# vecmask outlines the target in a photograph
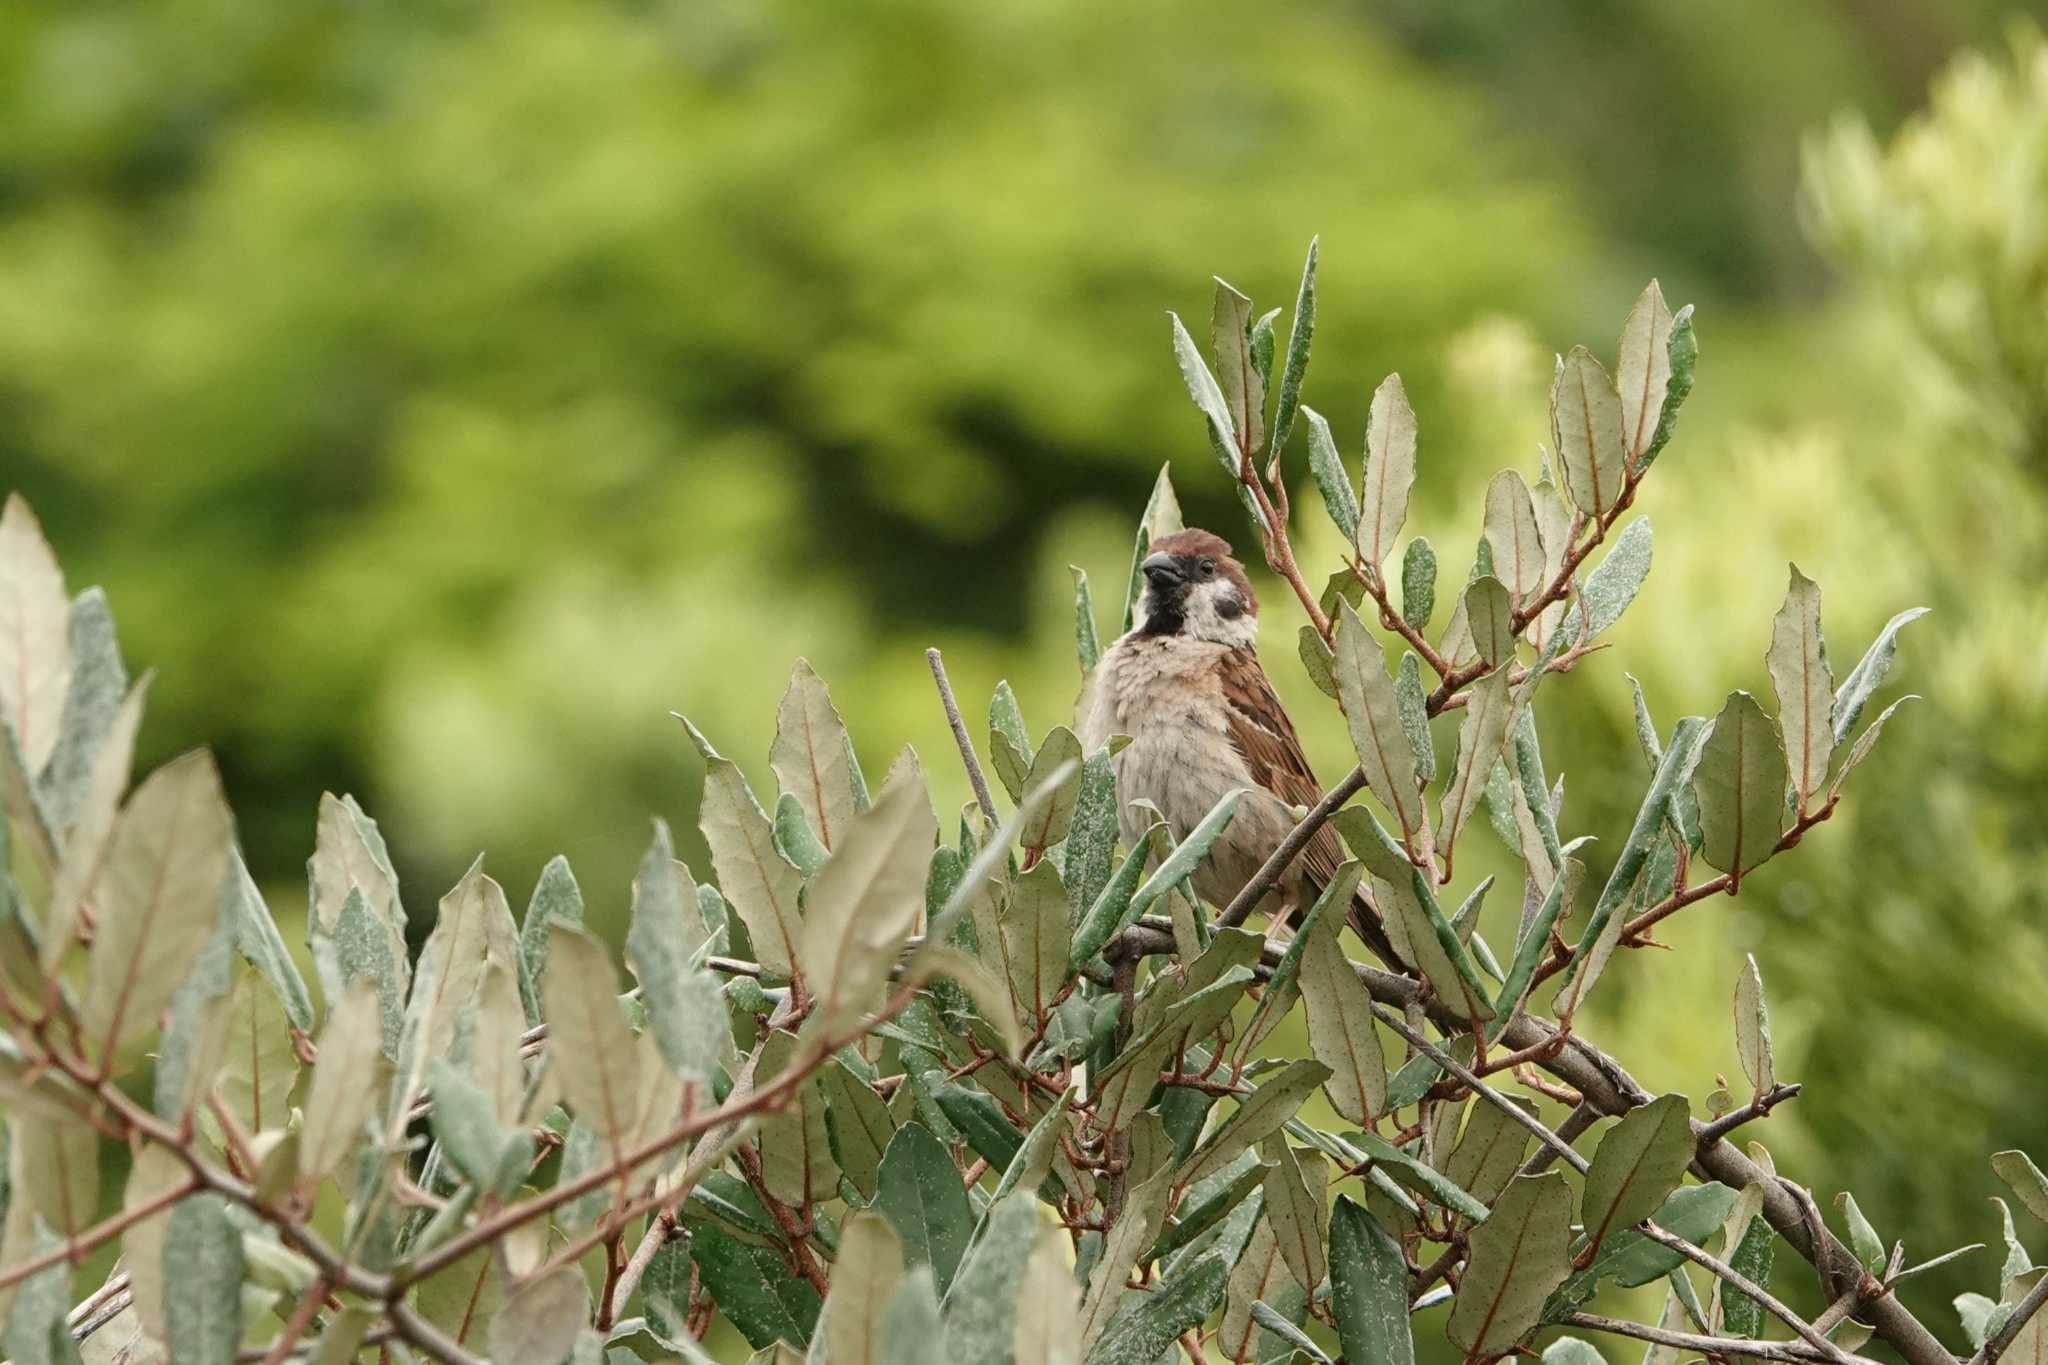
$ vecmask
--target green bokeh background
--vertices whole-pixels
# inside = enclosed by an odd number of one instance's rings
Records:
[[[1662,726],[1754,689],[1790,558],[1822,583],[1838,670],[1899,607],[1937,608],[1908,634],[1891,692],[1917,691],[1838,819],[1725,899],[1672,921],[1671,946],[1616,963],[1584,1027],[1654,1085],[1702,1096],[1736,1068],[1727,1005],[1745,951],[1770,985],[1781,1072],[1809,1089],[1757,1134],[1826,1202],[1842,1187],[1915,1259],[1997,1233],[1986,1152],[2017,1144],[2047,1161],[2048,598],[2048,57],[2006,6],[1982,3],[1516,5],[1503,0],[1298,4],[724,0],[82,2],[0,13],[0,473],[32,498],[76,585],[107,585],[132,664],[157,668],[144,759],[214,744],[258,875],[291,914],[321,790],[354,791],[385,824],[417,927],[479,848],[518,903],[547,856],[566,851],[612,930],[652,811],[670,819],[694,863],[697,766],[667,710],[684,710],[764,783],[775,699],[798,653],[830,680],[872,773],[913,743],[947,803],[966,799],[921,653],[938,643],[972,714],[1007,676],[1037,732],[1068,717],[1076,688],[1067,565],[1091,572],[1108,632],[1135,516],[1158,465],[1170,461],[1191,519],[1251,543],[1171,363],[1164,310],[1205,320],[1213,272],[1270,306],[1288,302],[1309,235],[1322,234],[1321,322],[1306,391],[1355,461],[1372,387],[1398,368],[1421,416],[1423,461],[1412,520],[1460,570],[1488,474],[1511,462],[1533,475],[1552,354],[1582,340],[1603,354],[1644,279],[1699,307],[1700,386],[1640,505],[1657,524],[1656,568],[1609,649],[1546,694],[1548,765],[1567,778],[1566,827],[1617,847],[1642,786],[1624,669],[1641,678]],[[1326,777],[1347,764],[1341,726],[1292,661],[1298,609],[1266,578],[1266,655]],[[1907,1300],[1945,1327],[1951,1293],[1996,1288],[1989,1255],[1912,1285]],[[1297,546],[1313,566],[1336,558],[1295,437]],[[1510,939],[1513,895],[1497,895],[1486,922]]]

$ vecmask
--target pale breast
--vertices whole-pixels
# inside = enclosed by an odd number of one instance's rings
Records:
[[[1217,676],[1217,663],[1228,647],[1179,637],[1128,635],[1114,644],[1101,661],[1084,719],[1085,741],[1091,750],[1115,734],[1130,735],[1132,742],[1114,761],[1124,806],[1121,821],[1124,838],[1133,840],[1143,828],[1143,817],[1130,809],[1129,802],[1144,798],[1158,807],[1177,837],[1184,836],[1226,790],[1253,784],[1229,736],[1226,704]]]

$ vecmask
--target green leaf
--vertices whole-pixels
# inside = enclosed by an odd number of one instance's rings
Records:
[[[1487,1042],[1494,1042],[1513,1020],[1532,983],[1535,971],[1548,952],[1551,929],[1569,915],[1586,871],[1584,863],[1568,856],[1560,873],[1556,876],[1525,931],[1495,1002],[1495,1016],[1487,1031]]]
[[[976,1221],[973,1210],[949,1151],[922,1124],[910,1123],[898,1128],[882,1159],[873,1206],[897,1230],[910,1266],[930,1266],[938,1291],[943,1295],[951,1284]]]
[[[92,1054],[110,1063],[129,1044],[154,1032],[161,1012],[206,941],[223,907],[223,889],[235,834],[212,756],[200,749],[169,762],[145,779],[123,809],[93,895],[98,920],[81,1020]]]
[[[904,1276],[896,1292],[884,1309],[884,1336],[889,1352],[888,1359],[898,1365],[946,1365],[945,1342],[937,1295],[929,1268],[914,1265]]]
[[[217,1096],[246,1132],[255,1133],[284,1126],[289,1114],[288,1100],[299,1072],[298,1057],[283,1009],[264,976],[246,966],[236,972],[231,994],[221,1068],[212,1085]],[[212,1115],[202,1114],[202,1122],[210,1121]]]
[[[1121,1301],[1125,1285],[1141,1253],[1157,1239],[1171,1182],[1170,1175],[1161,1171],[1128,1191],[1122,1208],[1106,1232],[1088,1276],[1079,1325],[1082,1353],[1085,1358],[1100,1338]]]
[[[57,746],[74,670],[69,603],[60,567],[30,506],[18,493],[10,493],[0,514],[0,582],[8,589],[0,595],[0,722],[13,734],[30,776],[41,772]]]
[[[1143,585],[1141,564],[1150,552],[1150,545],[1161,536],[1183,529],[1182,515],[1169,475],[1170,465],[1162,465],[1137,530],[1128,579],[1120,633],[1127,633],[1135,625],[1134,613]]]
[[[72,1266],[68,1260],[62,1260],[25,1279],[18,1289],[0,1290],[0,1314],[5,1314],[4,1334],[0,1334],[0,1349],[8,1352],[15,1365],[77,1365],[80,1356],[65,1322],[71,1298]],[[62,1240],[32,1219],[22,1219],[17,1240],[11,1237],[6,1248],[9,1262],[62,1249]]]
[[[1305,1286],[1320,1285],[1328,1268],[1324,1225],[1326,1214],[1325,1162],[1320,1153],[1309,1153],[1299,1158],[1281,1135],[1266,1141],[1265,1150],[1273,1159],[1264,1181],[1265,1211],[1274,1228],[1277,1245],[1296,1281]]]
[[[1446,1177],[1483,1203],[1498,1198],[1519,1168],[1531,1136],[1530,1130],[1492,1103],[1474,1103],[1465,1123],[1464,1131],[1442,1167]],[[1511,1096],[1511,1102],[1523,1103]]]
[[[961,1263],[950,1287],[942,1296],[947,1357],[959,1365],[1007,1365],[1014,1335],[1016,1313],[1015,1288],[1036,1243],[1041,1225],[1033,1194],[1019,1191],[991,1209],[986,1232],[977,1242],[971,1256]],[[952,1176],[956,1189],[960,1180],[956,1171]]]
[[[1201,1324],[1208,1317],[1223,1290],[1231,1268],[1220,1254],[1202,1257],[1156,1286],[1153,1292],[1136,1297],[1132,1305],[1116,1317],[1088,1357],[1089,1365],[1151,1365],[1184,1333]]]
[[[507,900],[498,882],[483,873],[480,855],[456,886],[440,900],[434,927],[420,954],[406,1014],[406,1035],[413,1050],[401,1058],[402,1077],[406,1082],[405,1104],[424,1078],[427,1060],[450,1054],[460,1027],[466,1026],[487,964],[494,960],[513,970],[517,962],[517,932]]]
[[[1339,1197],[1331,1217],[1329,1258],[1332,1308],[1345,1361],[1360,1365],[1413,1365],[1415,1354],[1409,1316],[1407,1269],[1399,1245],[1365,1209],[1347,1197]]]
[[[1020,837],[1024,847],[1042,850],[1066,839],[1078,802],[1083,748],[1073,731],[1065,726],[1055,726],[1046,736],[1033,758],[1019,788],[1020,792],[1046,790],[1048,794],[1022,828]],[[1054,774],[1065,770],[1066,776],[1054,782]]]
[[[562,1365],[590,1318],[590,1294],[580,1269],[566,1265],[511,1292],[488,1332],[489,1357],[496,1365]]]
[[[239,848],[233,848],[226,886],[227,912],[235,924],[235,945],[242,956],[259,970],[277,996],[286,1017],[294,1027],[310,1034],[314,1026],[314,1012],[306,984],[284,943],[277,926],[249,872]]]
[[[1991,1164],[1993,1172],[2010,1187],[2021,1204],[2037,1218],[2048,1221],[2048,1178],[2025,1152],[2010,1148],[1992,1155]]]
[[[1769,1282],[1774,1253],[1775,1232],[1767,1220],[1756,1217],[1751,1219],[1729,1257],[1729,1264],[1753,1283],[1763,1285]],[[1723,1283],[1718,1288],[1722,1313],[1721,1324],[1723,1330],[1733,1335],[1746,1338],[1761,1335],[1764,1322],[1764,1309],[1759,1301]]]
[[[691,1249],[701,1280],[724,1316],[755,1349],[762,1349],[780,1340],[807,1345],[821,1309],[819,1297],[807,1279],[790,1273],[783,1253],[775,1248],[746,1245],[710,1224],[697,1224],[691,1228]]]
[[[631,918],[625,946],[627,962],[640,986],[649,1026],[669,1067],[684,1078],[706,1079],[717,1065],[721,1044],[727,1036],[726,1015],[717,980],[691,962],[707,936],[700,917],[696,887],[684,865],[674,859],[667,825],[657,818],[653,840],[634,879]]]
[[[1882,1275],[1885,1264],[1886,1254],[1882,1239],[1857,1205],[1852,1193],[1843,1190],[1836,1197],[1835,1204],[1843,1215],[1849,1234],[1849,1244],[1863,1267],[1873,1275]]]
[[[818,841],[828,850],[836,850],[843,832],[855,813],[854,784],[850,773],[851,747],[845,724],[831,700],[828,689],[806,660],[797,658],[778,710],[776,728],[770,751],[770,764],[782,791],[794,795]]]
[[[501,1178],[511,1166],[510,1183],[515,1190],[527,1167],[507,1160],[508,1149],[516,1140],[530,1158],[531,1138],[525,1131],[509,1132],[502,1128],[490,1096],[471,1083],[447,1058],[434,1058],[430,1070],[433,1104],[430,1116],[434,1136],[452,1165],[481,1190],[501,1193]]]
[[[1410,541],[1403,559],[1401,612],[1404,622],[1418,630],[1426,627],[1433,613],[1438,565],[1432,545],[1426,537],[1417,537]]]
[[[1312,238],[1305,261],[1294,310],[1289,341],[1277,393],[1268,460],[1277,460],[1290,435],[1309,358],[1317,313],[1316,272],[1319,250],[1318,239]]]
[[[1386,1070],[1380,1043],[1373,1021],[1370,996],[1338,946],[1336,921],[1325,919],[1321,925],[1298,936],[1308,941],[1300,961],[1300,990],[1305,1001],[1311,1053],[1331,1070],[1325,1089],[1333,1109],[1360,1127],[1370,1125],[1386,1108]]]
[[[1391,551],[1405,519],[1416,470],[1417,423],[1399,374],[1391,374],[1377,388],[1369,410],[1367,448],[1357,543],[1365,565],[1376,572]]]
[[[542,986],[552,1050],[557,1057],[578,1059],[576,1064],[553,1069],[569,1108],[584,1125],[600,1136],[612,1161],[624,1156],[636,1125],[642,1089],[652,1078],[641,1075],[639,1054],[618,1004],[619,980],[606,948],[584,930],[557,923],[550,929],[549,972]]]
[[[1468,585],[1461,599],[1464,620],[1478,658],[1488,666],[1493,667],[1512,660],[1514,653],[1514,636],[1511,598],[1505,586],[1490,574],[1481,574]]]
[[[830,1293],[823,1304],[821,1326],[828,1359],[835,1365],[891,1365],[884,1338],[885,1327],[878,1309],[892,1299],[903,1274],[902,1244],[886,1219],[870,1211],[850,1214],[841,1229],[839,1251],[834,1262]]]
[[[186,976],[170,1000],[162,1034],[158,1042],[152,1101],[158,1115],[177,1123],[190,1114],[211,1087],[218,1072],[227,1033],[235,961],[232,948],[236,930],[236,911],[225,906]],[[230,901],[240,892],[236,881],[231,876],[224,891]]]
[[[1737,980],[1734,1008],[1734,1015],[1738,1056],[1744,1072],[1759,1096],[1773,1087],[1775,1079],[1768,1011],[1759,971],[1753,955],[1746,955],[1744,970]]]
[[[1116,783],[1107,745],[1088,756],[1083,764],[1071,822],[1063,851],[1063,880],[1069,895],[1069,924],[1077,924],[1109,880],[1114,863],[1118,832]]]
[[[1568,1238],[1572,1196],[1562,1176],[1554,1171],[1537,1177],[1517,1176],[1470,1238],[1470,1256],[1446,1330],[1451,1342],[1469,1356],[1493,1356],[1511,1349],[1541,1321],[1544,1303],[1570,1272]]]
[[[1692,323],[1693,305],[1685,305],[1673,318],[1668,334],[1669,379],[1655,434],[1648,448],[1639,459],[1638,468],[1646,470],[1670,439],[1679,412],[1692,390],[1698,347]]]
[[[1238,442],[1228,400],[1178,315],[1170,312],[1175,356],[1189,395],[1207,422],[1213,445],[1228,475],[1236,479]]]
[[[1838,744],[1845,742],[1854,729],[1864,707],[1883,681],[1895,657],[1897,633],[1907,624],[1926,614],[1929,608],[1908,609],[1891,618],[1836,692],[1832,709],[1834,742]]]
[[[1230,825],[1245,790],[1234,789],[1221,796],[1133,895],[1123,918],[1125,925],[1143,914],[1170,890],[1191,876],[1208,856],[1215,843]]]
[[[778,798],[771,818],[776,849],[808,880],[829,860],[830,853],[814,834],[799,802],[793,794],[784,791]]]
[[[1075,595],[1075,641],[1081,671],[1085,675],[1093,670],[1100,658],[1101,648],[1087,573],[1077,566],[1070,566]]]
[[[1128,1126],[1136,1112],[1144,1108],[1157,1084],[1159,1068],[1187,1040],[1200,1038],[1221,1025],[1254,977],[1249,967],[1239,966],[1227,970],[1213,983],[1173,1001],[1161,1021],[1129,1044],[1116,1058],[1093,1077],[1097,1085],[1095,1122],[1104,1129],[1113,1132]]]
[[[225,1204],[217,1195],[201,1194],[183,1200],[170,1211],[163,1253],[167,1264],[177,1266],[177,1273],[166,1276],[164,1310],[168,1347],[173,1359],[195,1365],[227,1365],[235,1360],[242,1329],[243,1252],[241,1234],[227,1216]]]
[[[318,816],[315,851],[308,864],[309,885],[308,940],[325,995],[332,1000],[347,980],[340,973],[332,951],[351,888],[360,892],[364,925],[375,930],[383,961],[390,963],[386,988],[395,1010],[407,997],[411,980],[411,964],[405,938],[405,917],[394,872],[378,826],[351,796],[322,795]]]
[[[1155,1243],[1139,1259],[1146,1262],[1162,1260],[1197,1241],[1202,1235],[1218,1225],[1249,1196],[1262,1188],[1267,1167],[1254,1152],[1245,1151],[1231,1164],[1190,1189],[1179,1205],[1175,1222],[1164,1229]]]
[[[1484,534],[1493,551],[1496,574],[1517,603],[1522,601],[1541,587],[1545,581],[1545,555],[1528,486],[1519,471],[1508,469],[1497,473],[1487,487],[1484,517]]]
[[[1292,1008],[1300,994],[1298,982],[1300,968],[1312,935],[1327,915],[1345,916],[1364,872],[1363,865],[1354,859],[1341,864],[1310,910],[1297,924],[1295,936],[1283,953],[1244,1032],[1243,1050],[1248,1052],[1273,1031]]]
[[[1067,984],[1070,950],[1069,901],[1056,864],[1044,859],[1010,882],[1003,904],[999,932],[1011,995],[1018,1009],[1036,1022],[1061,994]]]
[[[1867,757],[1891,715],[1907,702],[1919,699],[1916,694],[1908,694],[1889,705],[1856,740],[1842,768],[1835,776],[1829,788],[1828,799],[1832,801],[1837,798],[1849,774]]]
[[[80,907],[92,899],[116,830],[120,801],[130,778],[136,737],[151,679],[145,674],[119,706],[106,735],[85,774],[46,900],[40,958],[44,975],[54,975],[74,943],[74,928]]]
[[[36,783],[35,795],[54,829],[70,832],[76,828],[78,809],[91,779],[91,772],[117,724],[117,716],[131,688],[106,595],[100,587],[91,587],[70,602],[67,627],[73,670],[54,747]]]
[[[1217,277],[1212,311],[1211,342],[1219,386],[1234,430],[1241,435],[1241,447],[1254,450],[1263,443],[1264,387],[1252,352],[1250,299]]]
[[[1687,1100],[1683,1095],[1669,1094],[1630,1110],[1605,1134],[1590,1164],[1585,1181],[1582,1216],[1587,1236],[1596,1247],[1616,1228],[1633,1226],[1656,1211],[1681,1181],[1695,1150]]]
[[[789,1103],[760,1117],[757,1128],[763,1184],[770,1195],[783,1203],[799,1209],[831,1197],[837,1191],[839,1174],[833,1159],[821,1087],[815,1075],[798,1085]],[[802,1047],[795,1035],[779,1029],[764,1039],[756,1066],[756,1084],[766,1086],[801,1061]]]
[[[1545,1320],[1558,1321],[1591,1298],[1600,1280],[1611,1277],[1623,1288],[1633,1288],[1663,1277],[1685,1262],[1683,1253],[1667,1247],[1630,1228],[1618,1228],[1609,1235],[1585,1267],[1575,1272],[1551,1299],[1544,1311]],[[1738,1199],[1738,1191],[1718,1183],[1682,1187],[1673,1192],[1650,1218],[1658,1227],[1697,1245],[1705,1242],[1719,1229]],[[1577,1249],[1583,1252],[1587,1243],[1583,1237],[1576,1240]]]
[[[1368,810],[1354,806],[1338,812],[1331,822],[1373,875],[1376,897],[1396,948],[1411,956],[1416,967],[1445,1001],[1460,1003],[1468,1018],[1480,1023],[1491,1016],[1490,989],[1480,975],[1465,946],[1436,901],[1429,875],[1410,861]]]
[[[1177,1173],[1175,1182],[1184,1189],[1230,1165],[1239,1155],[1282,1129],[1306,1097],[1329,1079],[1330,1069],[1318,1060],[1297,1060],[1289,1063],[1247,1096],[1235,1096],[1236,1110],[1214,1129]]]
[[[1439,844],[1448,856],[1483,792],[1485,781],[1499,760],[1508,735],[1512,709],[1509,692],[1510,668],[1504,665],[1496,668],[1472,686],[1460,725],[1457,762],[1444,792],[1440,812]]]
[[[1591,519],[1602,519],[1615,504],[1623,482],[1625,458],[1621,405],[1615,384],[1599,361],[1582,345],[1567,354],[1552,388],[1551,411],[1554,444],[1563,467],[1563,483],[1573,506]]]
[[[821,1069],[819,1078],[827,1108],[827,1119],[834,1155],[841,1170],[863,1196],[872,1200],[877,1189],[881,1160],[898,1127],[881,1097],[842,1061],[836,1059]]]
[[[548,962],[548,931],[552,921],[579,928],[583,922],[584,910],[581,893],[565,856],[556,855],[543,867],[527,908],[520,935],[520,992],[528,1023],[537,1024],[542,1020],[541,989]]]
[[[1418,778],[1425,785],[1436,777],[1436,757],[1428,720],[1427,702],[1419,657],[1411,651],[1405,652],[1395,674],[1394,685],[1398,700],[1403,728],[1415,755]],[[1330,692],[1334,696],[1335,688],[1333,676]]]
[[[1042,1227],[1027,1259],[1017,1287],[1015,1323],[1012,1340],[1012,1357],[1016,1365],[1077,1365],[1083,1358],[1079,1326],[1081,1316],[1078,1292],[1068,1261],[1065,1237],[1054,1227]]]
[[[1237,1257],[1226,1282],[1225,1310],[1217,1342],[1223,1354],[1234,1360],[1250,1359],[1256,1349],[1251,1305],[1257,1302],[1279,1302],[1290,1308],[1307,1302],[1305,1292],[1298,1286],[1281,1255],[1271,1221],[1264,1217],[1263,1197],[1245,1207],[1257,1215],[1241,1255]]]
[[[1304,406],[1301,411],[1308,423],[1309,466],[1331,520],[1343,534],[1347,543],[1356,542],[1360,520],[1360,508],[1348,474],[1327,422],[1318,412]]]
[[[1640,458],[1652,448],[1663,413],[1672,374],[1670,347],[1672,318],[1657,281],[1653,279],[1636,299],[1622,327],[1617,359],[1617,382],[1625,447],[1631,457]]]
[[[1826,783],[1834,744],[1831,720],[1834,686],[1821,627],[1819,587],[1792,565],[1786,599],[1774,619],[1771,644],[1766,659],[1779,708],[1777,719],[1793,787],[1802,804]]]
[[[2017,1236],[2010,1208],[2001,1199],[1993,1198],[1992,1202],[2000,1209],[2003,1237],[2007,1250],[2007,1257],[2000,1274],[2001,1284],[2007,1284],[2017,1276],[2025,1273],[2033,1268],[2029,1255]]]
[[[1651,567],[1653,540],[1651,524],[1647,516],[1640,516],[1630,523],[1586,580],[1578,602],[1567,613],[1562,635],[1567,642],[1578,639],[1581,629],[1589,640],[1604,632],[1618,620],[1637,595]]]
[[[1542,1365],[1605,1365],[1605,1360],[1599,1351],[1588,1343],[1575,1337],[1561,1336],[1549,1344],[1541,1354]]]
[[[339,1166],[355,1148],[378,1104],[384,1065],[379,1005],[374,989],[366,983],[356,983],[331,1010],[317,1044],[319,1058],[305,1103],[300,1136],[300,1187],[307,1190]],[[278,1118],[283,1118],[281,1095]]]
[[[1703,857],[1712,867],[1740,876],[1772,857],[1783,829],[1786,766],[1775,728],[1750,693],[1739,691],[1731,693],[1702,748],[1692,784],[1700,807]]]
[[[1583,974],[1593,976],[1593,953],[1618,909],[1628,897],[1670,813],[1675,793],[1687,782],[1699,754],[1705,726],[1698,718],[1688,717],[1678,721],[1614,867],[1582,935],[1580,945],[1563,979],[1567,987]],[[1590,979],[1571,998],[1575,1004],[1592,988]]]
[[[1340,606],[1340,622],[1334,647],[1338,686],[1352,741],[1372,793],[1396,816],[1406,842],[1414,840],[1426,818],[1416,783],[1416,757],[1402,724],[1399,699],[1387,671],[1381,646],[1347,602]]]
[[[936,818],[920,782],[900,781],[885,789],[872,807],[843,828],[839,850],[808,888],[797,956],[814,1002],[804,1035],[835,1047],[866,1013],[880,1006],[889,970],[922,905],[927,865],[936,835]]]
[[[1129,852],[1112,877],[1103,886],[1078,923],[1070,948],[1070,974],[1077,973],[1134,920],[1133,898],[1150,856],[1150,829],[1134,841]]]
[[[797,946],[802,930],[798,908],[802,876],[775,848],[771,822],[736,765],[719,754],[695,727],[685,720],[686,731],[706,762],[700,813],[700,827],[707,842],[722,894],[746,926],[759,962],[773,974],[788,977],[797,958]]]
[[[1488,1218],[1487,1206],[1457,1184],[1412,1154],[1372,1133],[1354,1134],[1354,1145],[1361,1154],[1388,1168],[1388,1173],[1408,1188],[1417,1190],[1438,1204],[1476,1222]]]

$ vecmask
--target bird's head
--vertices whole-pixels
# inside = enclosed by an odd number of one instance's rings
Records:
[[[1155,539],[1140,567],[1146,581],[1138,607],[1144,635],[1175,635],[1238,647],[1255,643],[1258,603],[1242,566],[1232,556],[1229,544],[1211,532],[1190,528]]]

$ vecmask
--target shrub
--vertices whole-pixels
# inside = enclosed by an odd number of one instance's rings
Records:
[[[1493,479],[1472,571],[1439,595],[1436,550],[1414,539],[1393,560],[1417,457],[1414,414],[1396,377],[1375,396],[1363,480],[1354,480],[1324,419],[1299,403],[1316,306],[1313,248],[1283,348],[1272,314],[1218,283],[1214,370],[1176,319],[1173,345],[1215,454],[1302,611],[1300,663],[1357,725],[1359,759],[1228,906],[1202,906],[1189,878],[1236,808],[1120,848],[1111,758],[1058,725],[1035,740],[1007,686],[991,701],[985,757],[1011,809],[999,809],[936,650],[929,661],[977,799],[942,828],[912,752],[871,789],[823,683],[800,661],[778,711],[772,804],[686,720],[707,767],[701,817],[716,887],[679,862],[659,821],[633,884],[625,979],[583,922],[583,895],[565,860],[544,869],[521,923],[480,860],[442,900],[417,961],[406,954],[406,909],[377,825],[350,797],[322,799],[309,866],[308,946],[320,1007],[241,862],[221,781],[204,751],[173,759],[124,795],[148,677],[129,683],[101,594],[72,598],[27,505],[11,499],[0,525],[0,785],[11,875],[0,887],[0,1094],[7,1101],[0,1314],[16,1362],[94,1358],[582,1361],[705,1359],[707,1332],[731,1329],[769,1362],[1153,1362],[1180,1350],[1197,1360],[1413,1361],[1415,1311],[1450,1299],[1444,1334],[1472,1361],[1534,1350],[1572,1365],[1595,1354],[1560,1328],[1648,1339],[1654,1353],[1844,1363],[1873,1331],[1913,1365],[1956,1359],[1893,1291],[1926,1267],[1883,1245],[1846,1195],[1833,1232],[1805,1188],[1730,1137],[1800,1091],[1776,1077],[1761,973],[1753,959],[1732,989],[1741,1087],[1655,1097],[1573,1026],[1611,959],[1691,904],[1725,893],[1828,821],[1898,702],[1865,722],[1911,611],[1896,617],[1838,684],[1826,658],[1817,586],[1794,569],[1766,659],[1777,715],[1745,692],[1661,731],[1639,693],[1639,810],[1597,887],[1545,772],[1535,707],[1629,606],[1650,567],[1650,523],[1626,518],[1669,439],[1694,377],[1693,323],[1649,285],[1625,319],[1613,375],[1584,347],[1559,360],[1544,468]],[[1999,1296],[1958,1301],[1976,1359],[2042,1355],[2047,1288],[2008,1224]],[[1305,838],[1328,822],[1354,856],[1299,924],[1264,935],[1242,923]],[[1282,456],[1294,425],[1347,554],[1318,584],[1294,553]],[[1487,823],[1523,870],[1521,914],[1496,953],[1479,924],[1491,877],[1453,893],[1455,848]],[[1766,1288],[1781,1246],[1812,1263],[1830,1307],[1809,1321]],[[1162,473],[1117,600],[1128,623],[1137,558],[1180,514]],[[1665,1282],[1656,1325],[1588,1311],[1609,1290]],[[1353,889],[1366,888],[1393,951],[1375,963],[1342,924]],[[1993,1158],[2023,1205],[2048,1217],[2048,1180],[2019,1152]],[[1076,651],[1090,669],[1102,635],[1088,582],[1076,578]],[[118,1238],[121,1261],[78,1301],[77,1268]],[[1436,755],[1434,717],[1456,717],[1456,751]],[[1308,1055],[1279,1046],[1298,1011]],[[117,1209],[100,1178],[126,1169]],[[1405,651],[1389,676],[1379,640]]]

